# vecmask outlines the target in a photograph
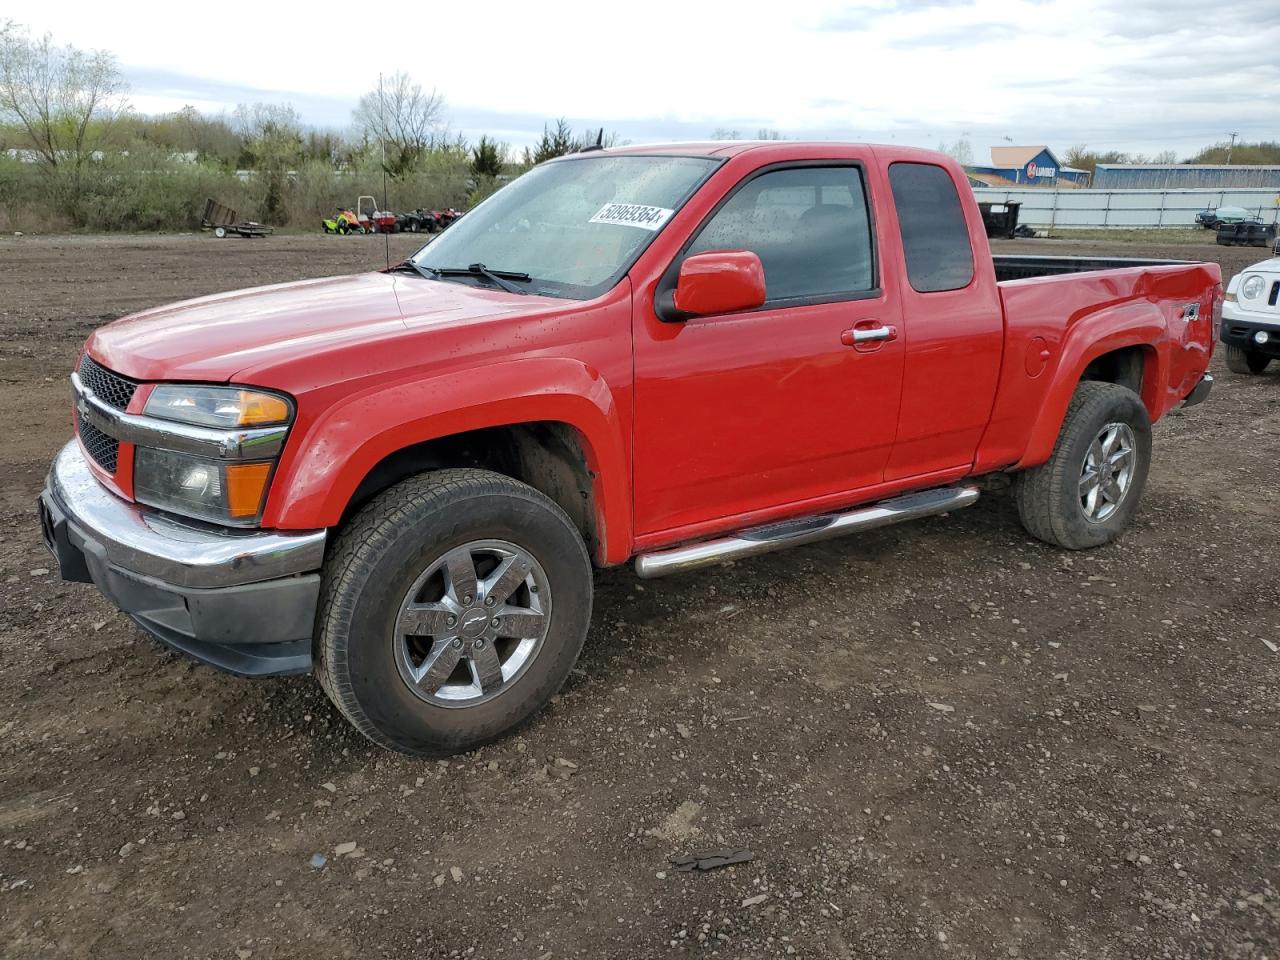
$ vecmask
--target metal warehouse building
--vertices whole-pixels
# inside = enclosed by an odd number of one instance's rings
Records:
[[[991,163],[987,165],[975,165],[970,171],[981,179],[993,176],[1018,185],[1041,186],[1060,186],[1066,184],[1085,185],[1090,178],[1087,171],[1064,166],[1046,145],[991,147]]]
[[[1244,189],[1249,188],[1280,189],[1280,165],[1255,166],[1244,165],[1104,164],[1098,164],[1094,176],[1092,186],[1097,189]]]

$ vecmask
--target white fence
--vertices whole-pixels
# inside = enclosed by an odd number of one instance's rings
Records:
[[[1083,189],[1073,190],[973,188],[978,201],[995,203],[1020,202],[1019,223],[1045,228],[1126,228],[1193,227],[1197,211],[1224,206],[1243,207],[1267,223],[1280,222],[1280,192],[1266,189],[1106,190]]]

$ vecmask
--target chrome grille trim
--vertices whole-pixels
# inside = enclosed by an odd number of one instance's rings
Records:
[[[78,369],[78,374],[86,386],[98,397],[111,407],[122,411],[126,409],[140,383],[105,368],[92,359],[88,354],[83,354]]]
[[[273,458],[280,453],[289,428],[285,425],[265,428],[224,430],[190,425],[143,415],[125,413],[98,397],[76,372],[71,377],[73,400],[78,417],[109,437],[122,442],[223,460],[260,460]]]

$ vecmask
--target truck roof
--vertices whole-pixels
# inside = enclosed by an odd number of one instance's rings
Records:
[[[798,158],[841,158],[854,151],[862,152],[870,148],[896,159],[911,158],[936,162],[941,155],[932,150],[894,145],[879,145],[862,142],[780,140],[736,140],[732,141],[693,141],[627,145],[564,155],[561,159],[597,155],[624,156],[664,155],[675,156],[699,156],[727,158],[750,152],[761,152],[778,155],[779,160]]]

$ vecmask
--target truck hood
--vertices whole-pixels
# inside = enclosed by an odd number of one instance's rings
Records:
[[[87,351],[102,364],[128,377],[144,381],[175,380],[229,382],[247,368],[279,365],[350,343],[362,343],[407,335],[411,327],[475,320],[515,311],[543,298],[524,297],[468,285],[404,278],[382,272],[295,282],[231,292],[175,303],[125,317],[95,331],[86,344]],[[410,302],[411,321],[407,324],[398,292]]]

